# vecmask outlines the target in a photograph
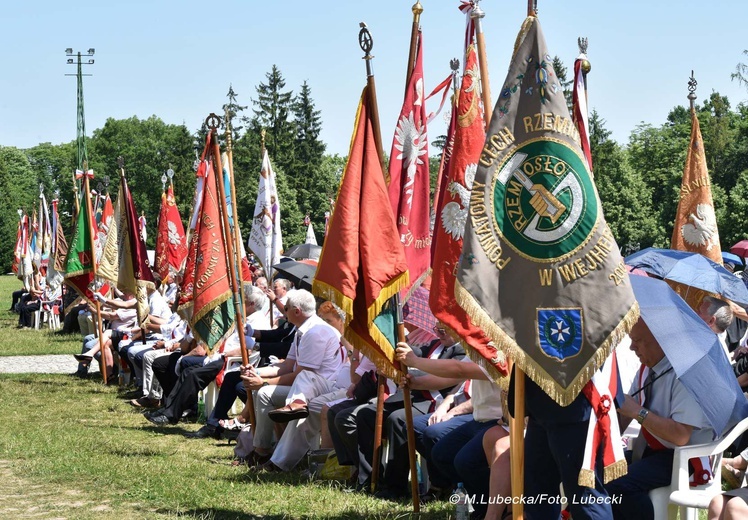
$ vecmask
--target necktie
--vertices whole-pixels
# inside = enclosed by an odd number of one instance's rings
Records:
[[[654,370],[650,369],[649,373],[645,381],[643,386],[644,400],[643,406],[651,406],[652,391],[653,383],[656,379],[656,374]]]

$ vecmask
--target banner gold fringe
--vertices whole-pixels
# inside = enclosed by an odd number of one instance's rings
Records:
[[[586,383],[602,365],[613,349],[630,330],[639,318],[639,307],[637,302],[634,303],[608,337],[598,348],[590,359],[574,378],[567,388],[562,387],[541,367],[520,348],[513,338],[508,335],[498,326],[465,288],[460,284],[459,280],[455,280],[455,296],[458,303],[468,314],[475,325],[483,329],[490,338],[495,342],[498,349],[504,351],[517,365],[533,381],[550,397],[561,406],[568,406],[577,396]]]
[[[394,356],[392,360],[382,352],[374,348],[350,328],[345,329],[345,337],[350,341],[353,346],[374,363],[380,373],[398,383],[404,374],[395,367],[394,362]]]
[[[344,325],[347,326],[353,318],[353,299],[344,295],[336,288],[324,282],[315,279],[313,283],[312,292],[316,296],[332,302],[342,309],[345,314],[345,320]]]
[[[580,469],[580,472],[578,478],[578,485],[584,487],[595,488],[595,472],[587,468]]]
[[[628,465],[625,459],[622,459],[604,468],[604,479],[603,483],[606,484],[611,481],[621,477],[627,474]],[[593,486],[589,486],[594,488],[594,483]]]

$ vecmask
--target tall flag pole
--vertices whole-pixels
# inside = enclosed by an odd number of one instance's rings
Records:
[[[591,65],[586,56],[588,43],[587,39],[579,37],[578,42],[580,53],[574,63],[574,83],[573,87],[572,116],[575,124],[580,136],[580,142],[584,156],[591,172],[594,171],[592,161],[590,141],[588,114],[587,75],[591,69]]]
[[[485,38],[482,26],[482,20],[486,15],[479,5],[479,0],[472,0],[473,8],[470,16],[475,28],[475,37],[480,71],[482,99],[484,108],[485,124],[487,129],[491,118],[491,96],[489,76],[485,44]]]
[[[228,108],[225,108],[224,120],[225,124],[226,151],[222,157],[224,172],[229,190],[226,196],[230,197],[228,205],[230,209],[230,217],[235,245],[235,251],[236,261],[238,269],[237,273],[240,287],[245,283],[252,284],[252,279],[246,252],[242,239],[238,216],[238,204],[236,195],[235,182],[233,163],[233,146],[231,124]],[[243,309],[243,298],[241,300]]]
[[[236,265],[233,271],[235,278],[232,282],[235,291],[240,291],[244,283],[252,284],[252,278],[247,257],[242,240],[238,216],[236,192],[235,186],[233,164],[232,132],[228,108],[225,109],[225,120],[227,149],[226,153],[227,163],[224,167],[228,169],[231,199],[231,207],[233,222],[234,257]],[[240,338],[242,362],[244,366],[249,364],[246,343],[244,336],[244,324],[245,310],[243,296],[234,292],[238,330]],[[256,425],[255,409],[252,392],[247,392],[247,403],[250,415],[250,423],[254,432]],[[272,320],[272,308],[270,314]]]
[[[463,251],[457,270],[455,296],[474,324],[484,330],[496,348],[515,362],[515,418],[524,418],[524,387],[520,384],[525,374],[560,407],[570,405],[586,389],[591,378],[638,319],[639,312],[620,252],[605,221],[594,183],[579,144],[579,137],[554,73],[540,25],[533,10],[522,25],[502,93],[491,120],[470,196],[470,210],[465,229]],[[517,497],[522,495],[522,467],[524,460],[521,429],[516,427],[512,435],[512,492]],[[605,481],[625,471],[625,462],[605,458]],[[584,468],[580,468],[579,485],[588,485]]]
[[[423,9],[418,2],[412,9],[414,18],[411,54],[414,61],[412,66],[409,65],[409,74],[404,100],[393,139],[390,156],[388,189],[391,207],[396,218],[398,234],[405,251],[411,283],[405,290],[404,301],[423,281],[429,273],[431,244],[430,215],[430,180],[428,155],[427,116],[425,102],[423,67],[423,41],[422,34],[418,27],[418,20]]]
[[[419,0],[416,0],[416,2],[412,7],[413,18],[411,31],[411,35],[409,47],[409,53],[407,65],[405,87],[405,97],[407,98],[409,90],[411,77],[414,71],[416,60],[416,56],[419,52],[418,49],[420,37],[420,16],[423,12],[423,8]]]
[[[335,211],[332,216],[313,285],[313,293],[336,303],[345,312],[346,338],[376,364],[380,372],[398,380],[404,372],[394,358],[395,342],[404,340],[403,329],[394,321],[397,306],[393,299],[409,282],[408,268],[402,244],[397,238],[397,228],[391,206],[387,202],[387,194],[377,139],[378,120],[372,66],[372,38],[365,24],[360,23],[359,42],[365,54],[367,81],[359,105],[348,159],[336,199]],[[412,427],[412,407],[409,390],[404,388],[404,401],[410,449],[415,445]],[[417,479],[413,478],[414,487],[413,502],[415,512],[419,510]],[[412,475],[416,475],[415,452],[409,454]],[[381,418],[377,417],[374,437],[381,437]],[[377,471],[378,448],[376,439],[373,471]],[[377,407],[384,403],[381,390]],[[373,472],[372,483],[378,474]]]
[[[220,154],[213,142],[217,138],[215,131],[220,121],[217,116],[211,114],[205,124],[211,129],[207,137],[197,175],[203,178],[200,200],[195,209],[195,226],[191,237],[180,294],[179,312],[188,321],[196,339],[204,343],[209,353],[220,347],[236,327],[236,313],[231,301],[234,291],[232,285],[233,267],[230,232],[224,218],[225,197],[221,197],[222,187]]]
[[[691,117],[691,136],[680,191],[680,198],[676,214],[671,242],[671,249],[696,252],[722,265],[721,249],[711,190],[711,183],[707,166],[700,126],[695,107],[696,96],[695,92],[697,84],[692,72],[688,85]]]
[[[135,296],[137,303],[136,308],[138,324],[142,331],[143,344],[145,343],[146,329],[149,315],[148,290],[156,288],[152,272],[148,263],[145,243],[139,231],[137,214],[125,174],[123,157],[117,157],[120,177],[120,187],[113,218],[111,219],[99,269],[100,277],[116,284],[119,289]]]
[[[89,179],[94,177],[94,171],[87,168],[85,161],[83,165],[84,170],[76,172],[76,177],[82,180],[82,195],[79,201],[83,207],[78,213],[77,222],[66,259],[65,274],[65,282],[75,290],[87,301],[95,306],[97,318],[97,329],[98,337],[102,338],[103,331],[100,301],[93,296],[96,291],[95,282],[97,274],[97,268],[95,258],[95,240],[89,183]],[[107,384],[106,353],[102,350],[100,361],[100,369],[104,383]]]
[[[473,323],[468,315],[454,300],[455,272],[463,246],[463,236],[470,209],[470,191],[473,186],[478,164],[485,140],[482,112],[477,101],[480,95],[476,86],[479,81],[477,55],[474,45],[469,45],[465,55],[466,72],[463,76],[458,105],[455,109],[457,124],[454,137],[454,148],[449,164],[449,170],[446,176],[446,189],[441,193],[434,230],[434,261],[432,267],[432,282],[429,301],[434,316],[461,337],[471,359],[482,366],[497,379],[504,377],[508,374],[506,356],[492,346],[487,335]]]
[[[21,254],[23,242],[23,212],[20,208],[18,210],[19,219],[17,225],[17,236],[16,243],[14,249],[14,257],[12,267],[12,272],[18,276],[20,268],[21,260]]]
[[[55,193],[55,197],[52,201],[52,240],[51,255],[47,277],[47,282],[51,284],[57,284],[62,283],[65,267],[65,261],[67,254],[68,246],[64,234],[62,224],[59,218],[58,208],[59,198],[59,189]]]
[[[457,122],[457,108],[460,90],[458,70],[459,70],[460,62],[456,57],[450,61],[450,67],[452,72],[453,92],[451,100],[451,107],[450,120],[445,138],[445,143],[441,155],[439,169],[437,176],[432,211],[435,217],[441,197],[441,193],[446,189],[447,175],[449,171],[449,162],[452,154],[454,143],[454,138]],[[432,238],[432,259],[434,252],[434,242]],[[434,223],[432,221],[432,233]]]

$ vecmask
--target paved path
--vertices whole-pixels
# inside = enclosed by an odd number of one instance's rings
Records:
[[[66,355],[15,356],[0,357],[0,373],[40,373],[55,374],[63,373],[72,374],[77,370],[78,363],[72,355]],[[93,362],[88,370],[90,374],[99,372],[98,362]]]

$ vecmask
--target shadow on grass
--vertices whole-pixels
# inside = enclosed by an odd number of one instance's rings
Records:
[[[178,518],[192,518],[198,520],[257,520],[261,519],[274,520],[286,520],[298,518],[309,519],[322,518],[334,520],[341,520],[358,519],[362,518],[362,512],[355,510],[345,511],[331,515],[327,514],[323,516],[315,515],[264,514],[257,514],[228,509],[214,509],[197,508],[180,511]],[[437,517],[432,514],[424,513],[418,514],[408,512],[404,513],[381,513],[374,516],[382,520],[392,520],[410,518],[417,518],[421,519],[432,518],[447,518],[443,513]],[[156,512],[167,515],[174,515],[173,511],[161,509]]]

